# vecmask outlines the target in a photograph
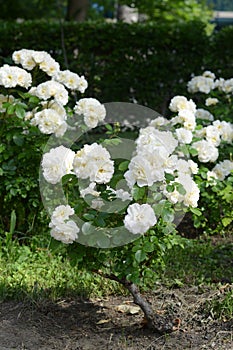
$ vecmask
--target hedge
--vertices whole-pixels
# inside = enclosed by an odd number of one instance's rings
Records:
[[[228,27],[208,37],[202,22],[192,22],[178,25],[168,24],[158,25],[154,23],[141,23],[137,24],[84,22],[86,23],[64,22],[62,27],[59,22],[40,21],[26,21],[22,23],[12,22],[0,22],[0,64],[8,62],[13,50],[24,48],[48,51],[55,59],[59,61],[63,69],[68,68],[80,74],[84,74],[89,82],[89,88],[85,95],[98,98],[102,102],[123,101],[134,102],[154,109],[160,113],[164,114],[169,100],[175,94],[181,94],[186,92],[186,83],[190,78],[190,74],[199,74],[205,69],[211,69],[226,77],[233,76],[233,27]],[[64,56],[64,46],[67,57],[68,65],[67,67]]]
[[[160,113],[164,113],[168,100],[175,94],[184,92],[187,80],[189,80],[191,73],[198,73],[203,65],[203,57],[208,53],[209,41],[202,23],[196,22],[178,25],[164,25],[150,24],[98,23],[89,22],[79,23],[65,22],[62,27],[58,22],[34,21],[26,21],[22,23],[10,22],[0,22],[0,63],[8,62],[9,58],[14,50],[24,48],[48,51],[53,57],[59,61],[64,69],[66,68],[62,47],[62,35],[68,62],[68,68],[80,74],[85,74],[89,82],[89,88],[85,96],[97,97],[101,102],[124,101],[133,102],[153,108]]]

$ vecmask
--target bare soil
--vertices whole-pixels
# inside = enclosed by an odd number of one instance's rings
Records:
[[[11,350],[15,349],[24,350],[118,350],[200,350],[204,349],[227,350],[233,350],[233,319],[217,321],[212,318],[211,313],[206,311],[206,303],[222,293],[228,285],[214,289],[195,287],[184,287],[171,290],[165,287],[158,287],[157,291],[143,296],[153,305],[154,310],[158,313],[171,316],[175,325],[173,333],[162,336],[146,328],[142,312],[132,308],[133,304],[130,297],[109,297],[104,299],[86,300],[61,300],[55,303],[42,301],[38,302],[24,302],[8,301],[0,304],[0,350]]]

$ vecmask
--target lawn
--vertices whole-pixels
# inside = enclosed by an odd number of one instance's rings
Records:
[[[158,313],[172,317],[174,321],[174,332],[169,335],[159,335],[147,330],[144,323],[142,311],[134,307],[130,296],[116,283],[70,266],[69,257],[65,255],[63,250],[52,253],[49,248],[50,238],[44,240],[43,244],[39,244],[39,238],[35,237],[26,245],[22,245],[16,240],[2,240],[0,266],[0,324],[2,349],[81,349],[130,349],[134,350],[153,349],[208,349],[229,350],[232,345],[233,272],[232,268],[233,256],[233,249],[232,235],[223,237],[199,238],[188,240],[184,239],[184,248],[176,247],[168,252],[165,258],[165,267],[158,270],[158,277],[151,290],[142,292]]]

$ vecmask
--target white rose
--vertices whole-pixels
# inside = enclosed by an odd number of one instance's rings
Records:
[[[206,107],[207,106],[215,105],[220,101],[216,98],[207,98],[205,102]]]
[[[193,93],[198,92],[202,92],[206,94],[209,94],[211,90],[213,90],[215,87],[214,79],[209,77],[201,76],[195,76],[189,81],[187,85],[188,89],[189,92]]]
[[[210,162],[214,162],[217,160],[218,156],[219,155],[218,150],[213,144],[206,140],[203,140],[192,143],[192,147],[195,148],[198,152],[198,158],[200,162],[204,162],[205,163]]]
[[[70,218],[68,217],[74,214],[74,209],[68,205],[61,205],[57,207],[56,207],[52,214],[51,219],[51,221],[49,225],[51,227],[58,225],[60,223],[64,222]]]
[[[206,130],[206,139],[215,146],[219,146],[220,142],[221,142],[220,137],[220,133],[218,129],[218,128],[213,125],[208,125],[210,126],[207,126],[205,130]]]
[[[114,171],[114,162],[110,159],[110,155],[108,151],[102,146],[95,143],[91,145],[86,144],[81,150],[79,150],[76,154],[74,158],[73,165],[75,174],[79,178],[85,179],[89,177],[92,182],[102,183],[106,183],[110,181],[113,175]]]
[[[206,120],[212,121],[214,120],[214,116],[208,111],[204,109],[200,109],[202,108],[198,109],[197,108],[196,115],[195,113],[196,118]]]
[[[197,207],[200,193],[200,191],[197,185],[192,179],[190,175],[186,174],[179,174],[178,178],[175,180],[178,182],[183,186],[186,192],[184,196],[183,195],[183,200],[184,204],[188,207],[190,206],[193,207]]]
[[[136,234],[141,234],[146,233],[149,229],[155,225],[157,221],[156,217],[152,208],[149,204],[143,204],[141,205],[137,203],[135,203],[131,205],[130,204],[127,210],[127,214],[124,219],[124,225],[131,233]]]
[[[177,128],[179,129],[175,129],[177,130],[175,131],[179,142],[182,144],[190,144],[192,140],[193,136],[192,131],[184,128]]]
[[[76,153],[71,150],[61,145],[61,146],[54,148],[52,148],[49,152],[44,154],[42,159],[42,163],[43,175],[46,181],[50,183],[55,184],[59,182],[64,175],[71,173],[72,169],[72,165],[75,154]]]
[[[184,96],[177,96],[173,97],[170,103],[169,108],[170,110],[174,112],[178,112],[182,110],[188,110],[193,113],[195,113],[196,109],[196,104],[192,101],[194,100],[186,100],[188,99]]]
[[[77,240],[78,236],[79,229],[75,222],[72,220],[70,220],[66,222],[62,222],[53,227],[50,233],[52,237],[64,243],[65,244],[70,244]]]

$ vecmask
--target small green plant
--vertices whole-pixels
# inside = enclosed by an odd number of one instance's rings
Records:
[[[212,300],[208,301],[206,307],[206,311],[210,314],[212,318],[221,320],[226,321],[232,320],[233,316],[233,291],[230,285],[222,287],[219,288],[219,290],[218,295],[213,298]]]

